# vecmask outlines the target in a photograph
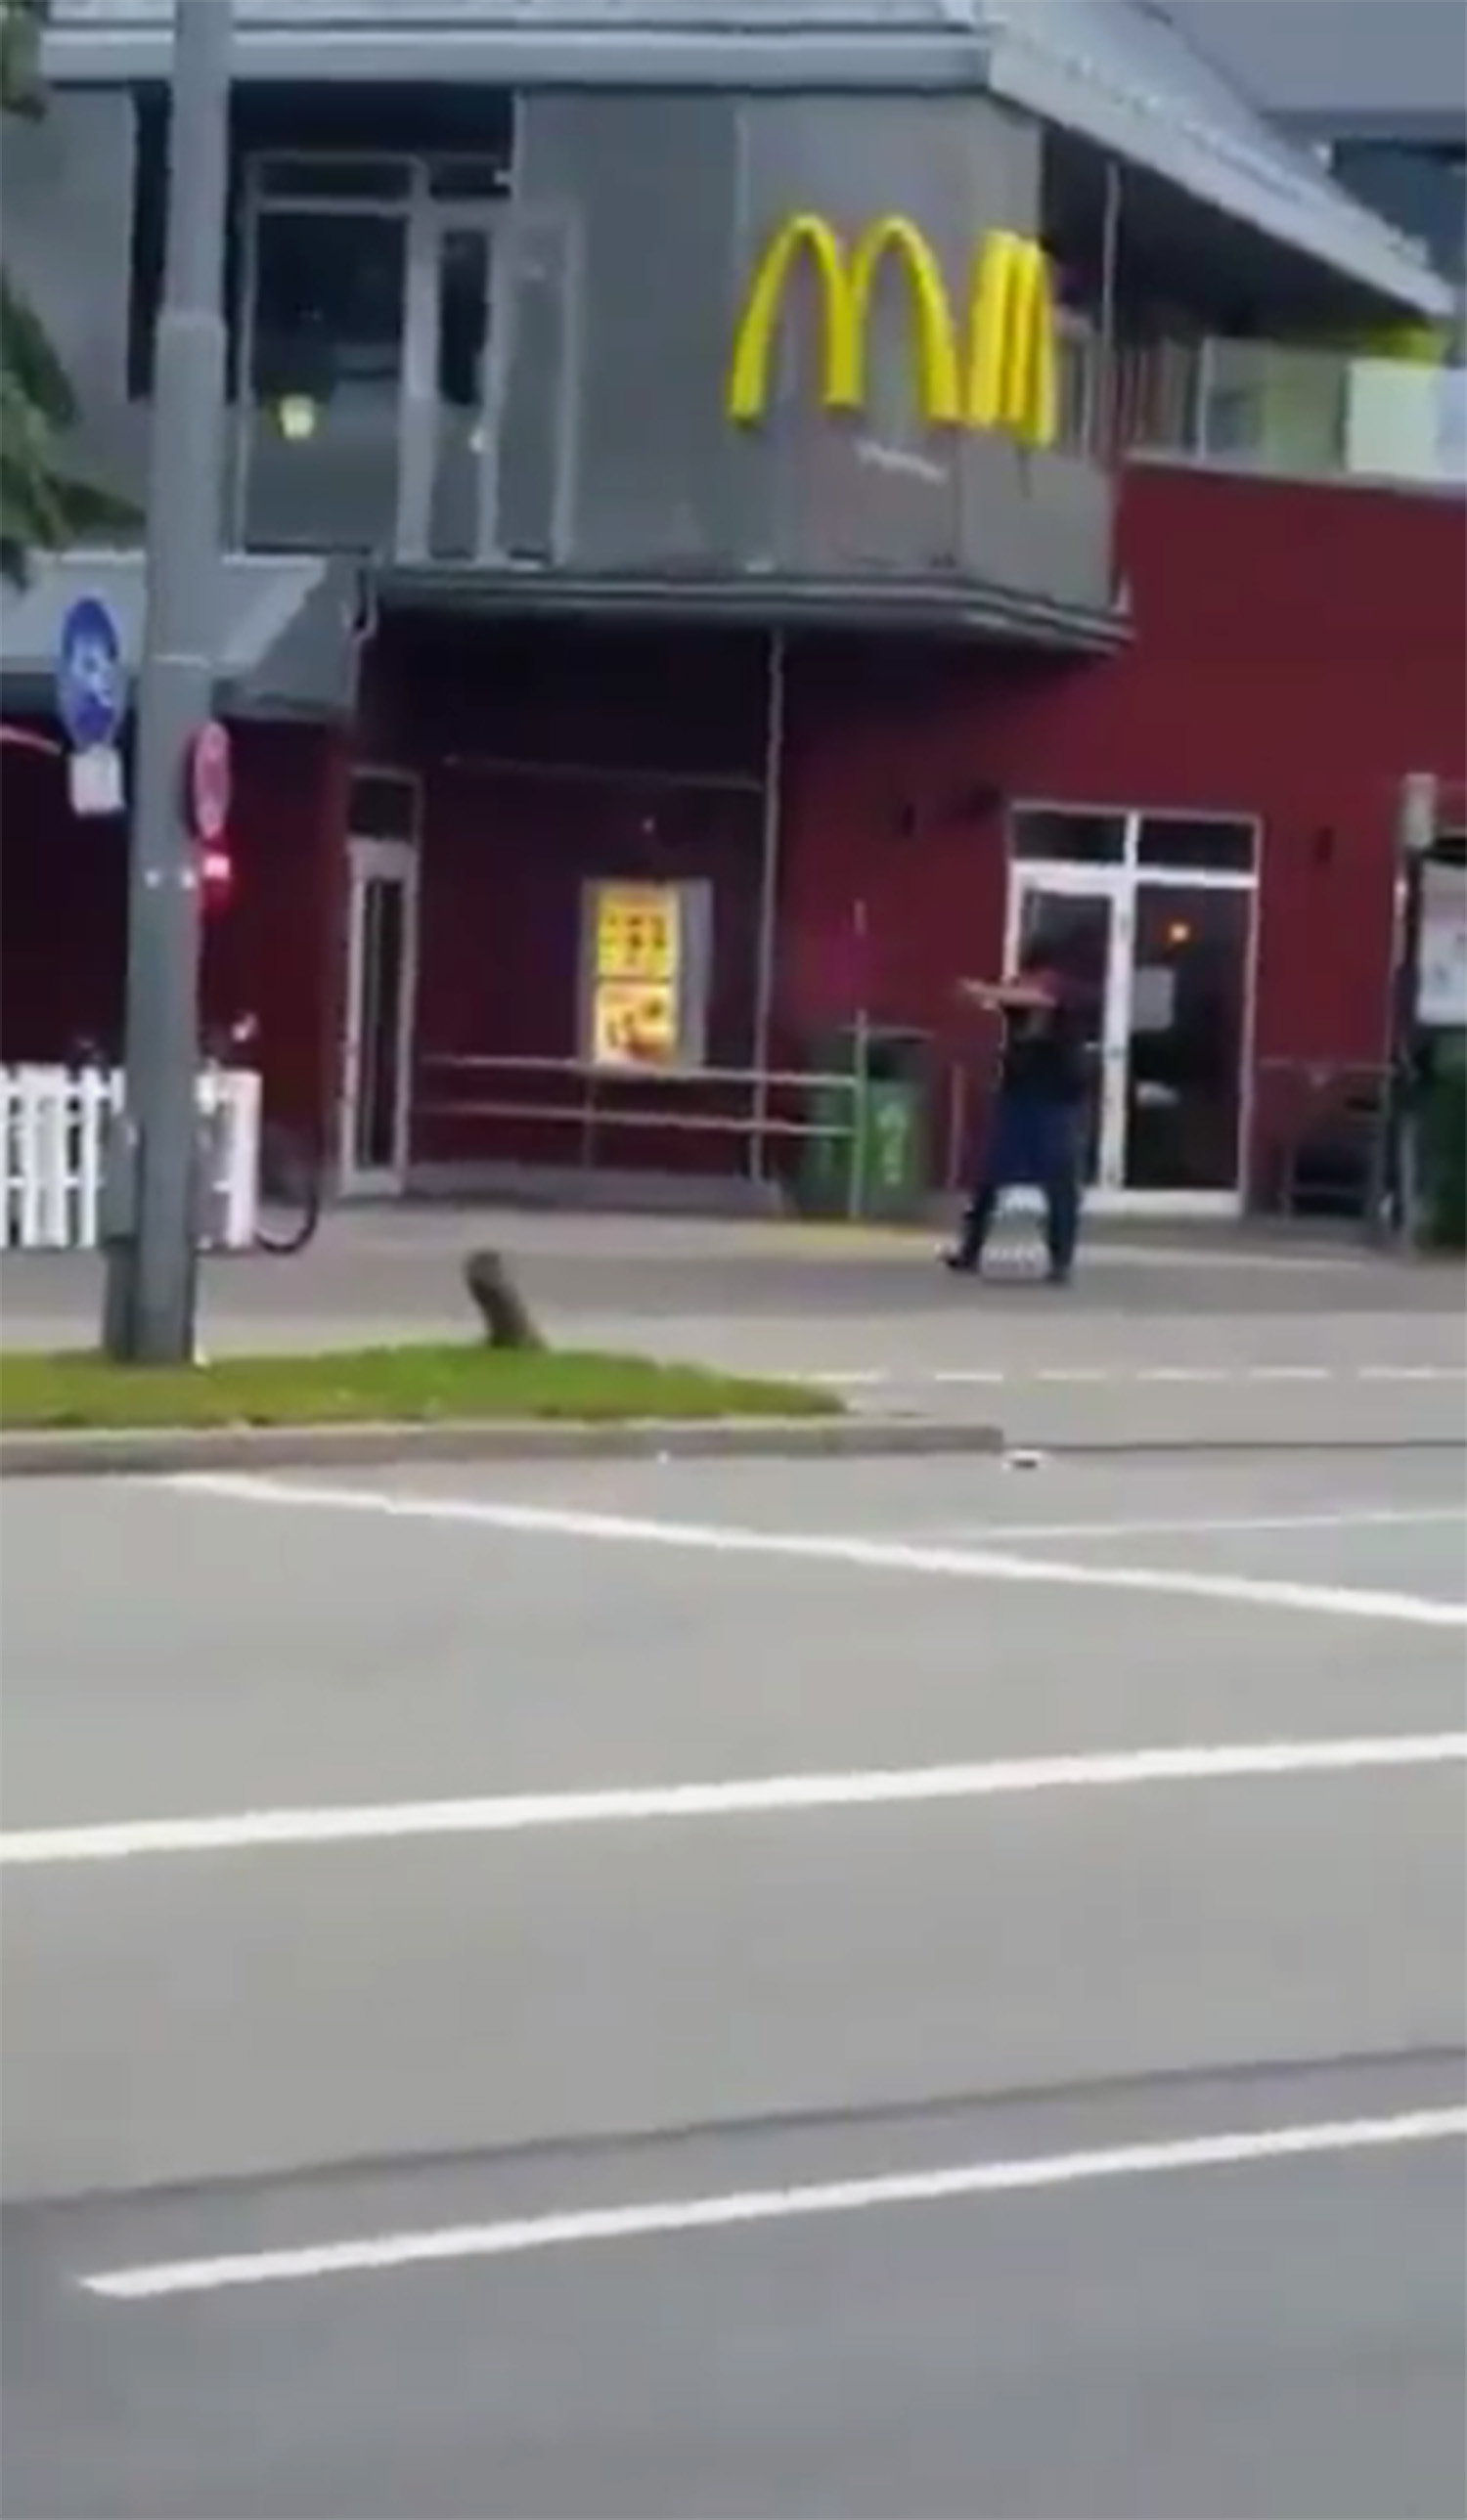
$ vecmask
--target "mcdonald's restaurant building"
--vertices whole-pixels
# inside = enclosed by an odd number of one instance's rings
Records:
[[[1394,798],[1409,771],[1461,782],[1466,642],[1461,468],[1443,430],[1444,288],[1142,12],[1092,0],[1083,59],[959,31],[921,0],[787,12],[767,38],[670,0],[535,32],[504,6],[310,9],[238,0],[219,700],[236,738],[230,888],[204,922],[206,1022],[255,1014],[269,1108],[318,1137],[347,1192],[614,1179],[738,1197],[782,1195],[806,1162],[807,1074],[851,1025],[903,1033],[928,1084],[926,1166],[936,1186],[960,1174],[982,1120],[992,1046],[958,1011],[954,983],[1056,934],[1090,961],[1104,1012],[1096,1186],[1112,1201],[1226,1209],[1264,1199],[1301,1093],[1371,1070],[1385,1045],[1395,920]],[[6,143],[6,246],[74,370],[90,462],[125,490],[143,483],[165,193],[165,0],[56,1],[49,123]],[[125,831],[70,815],[62,766],[41,748],[6,747],[3,1056],[49,1059],[119,1037],[124,958]],[[136,650],[145,603],[141,554],[114,551],[42,566],[7,617],[4,716],[48,734],[59,621],[77,592],[104,594]]]

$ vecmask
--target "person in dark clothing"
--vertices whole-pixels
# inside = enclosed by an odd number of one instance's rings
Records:
[[[1077,993],[1057,969],[1033,963],[1007,982],[962,984],[965,997],[1001,1016],[1004,1029],[999,1087],[982,1173],[966,1208],[957,1241],[944,1255],[946,1267],[961,1274],[977,1274],[1003,1190],[1020,1184],[1037,1186],[1044,1194],[1049,1282],[1062,1285],[1070,1281],[1077,1240],[1080,1205],[1080,1120],[1087,1088],[1087,1054],[1082,1010]]]

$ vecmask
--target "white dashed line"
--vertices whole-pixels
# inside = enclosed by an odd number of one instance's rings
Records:
[[[1435,1382],[1467,1379],[1467,1367],[1431,1365],[1387,1365],[1383,1366],[1366,1366],[1355,1369],[1356,1378],[1368,1382]]]
[[[1238,1387],[1253,1385],[1448,1384],[1467,1380],[1467,1366],[1451,1364],[1373,1365],[1340,1368],[1325,1365],[1285,1363],[1224,1366],[1195,1364],[1148,1365],[1049,1366],[1025,1368],[855,1368],[805,1372],[800,1378],[821,1386],[841,1389],[1040,1385],[1055,1387],[1149,1385]]]
[[[1108,2180],[1192,2173],[1454,2139],[1467,2136],[1467,2108],[1449,2106],[1372,2119],[1287,2126],[828,2182],[701,2196],[483,2224],[394,2232],[354,2240],[131,2267],[82,2275],[80,2285],[94,2296],[125,2302],[376,2272],[603,2243],[671,2237],[791,2220],[1020,2194]]]
[[[1236,1380],[1237,1376],[1230,1369],[1184,1366],[1169,1366],[1139,1369],[1133,1378],[1144,1383],[1183,1385],[1210,1384],[1223,1384]]]

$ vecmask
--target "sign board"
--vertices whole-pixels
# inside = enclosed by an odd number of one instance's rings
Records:
[[[72,747],[79,753],[112,748],[126,713],[128,692],[118,623],[108,606],[96,596],[85,596],[72,603],[64,617],[59,638],[56,670],[57,712]]]
[[[1417,1019],[1422,1026],[1433,1028],[1467,1027],[1467,866],[1431,857],[1422,867],[1422,910],[1418,968]]]
[[[727,382],[727,414],[737,425],[754,425],[766,416],[774,391],[779,332],[786,299],[795,297],[802,264],[813,273],[816,288],[802,294],[823,318],[821,401],[829,412],[855,413],[867,403],[878,288],[887,267],[907,287],[917,408],[929,428],[1004,431],[1030,447],[1051,446],[1059,429],[1058,339],[1053,273],[1039,242],[1003,229],[981,240],[964,298],[955,307],[942,261],[921,229],[902,214],[878,216],[855,237],[842,236],[823,215],[804,210],[786,219],[768,240],[748,286]]]
[[[187,772],[187,807],[189,826],[196,838],[207,849],[215,847],[225,838],[232,799],[232,764],[230,739],[226,728],[217,721],[208,721],[195,734],[189,748]]]
[[[587,882],[583,887],[580,972],[580,1056],[592,1065],[630,1073],[697,1069],[706,1062],[712,922],[711,886],[706,881],[660,883],[636,879]]]
[[[113,744],[99,744],[68,754],[68,787],[71,810],[78,818],[103,818],[120,815],[125,807],[122,756]]]
[[[679,1000],[683,959],[681,902],[677,886],[615,882],[594,887],[589,1058],[597,1066],[663,1067],[678,1064],[680,1045]]]

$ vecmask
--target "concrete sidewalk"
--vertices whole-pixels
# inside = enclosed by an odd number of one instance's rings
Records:
[[[938,1266],[933,1237],[879,1229],[398,1206],[335,1212],[308,1253],[285,1261],[252,1255],[205,1264],[201,1328],[207,1352],[344,1346],[467,1335],[475,1326],[459,1281],[464,1254],[484,1243],[507,1253],[547,1334],[560,1343],[826,1379],[862,1411],[994,1419],[1018,1442],[1461,1441],[1467,1432],[1467,1319],[1461,1269],[1235,1230],[1095,1228],[1072,1289],[1057,1294],[1036,1279],[1031,1228],[1017,1222],[994,1248],[992,1281],[954,1281]],[[10,1346],[76,1346],[96,1337],[102,1272],[94,1255],[9,1255],[0,1266],[0,1330]]]

